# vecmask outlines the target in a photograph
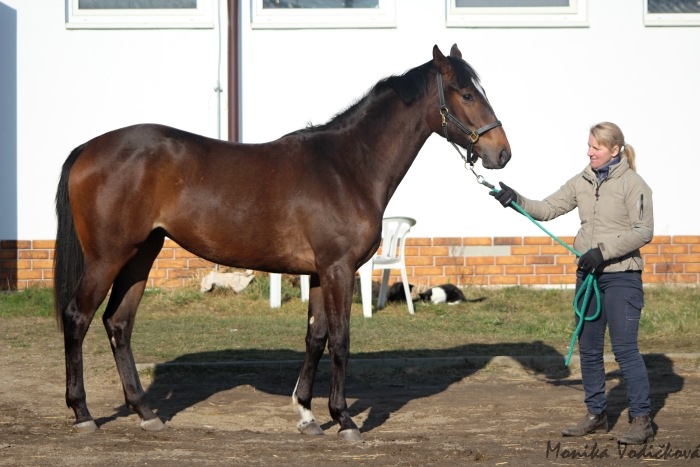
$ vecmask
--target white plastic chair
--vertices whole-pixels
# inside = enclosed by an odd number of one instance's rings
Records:
[[[277,308],[281,307],[281,274],[275,273],[270,273],[270,304],[271,308]],[[309,297],[309,283],[310,275],[300,275],[301,297],[302,302],[308,301]]]
[[[411,299],[410,289],[407,277],[404,254],[406,236],[412,227],[416,224],[416,220],[406,217],[389,217],[382,220],[382,243],[381,252],[359,269],[360,275],[364,317],[372,317],[371,302],[371,278],[373,269],[379,269],[383,270],[381,286],[377,305],[377,309],[384,308],[388,287],[388,282],[391,269],[400,269],[410,315],[414,313],[413,303]]]

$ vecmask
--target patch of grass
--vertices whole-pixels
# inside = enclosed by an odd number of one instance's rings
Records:
[[[211,361],[261,359],[299,359],[298,351],[304,351],[304,342],[307,304],[299,300],[300,291],[287,281],[283,281],[283,307],[272,310],[269,305],[269,279],[259,276],[242,292],[237,294],[228,289],[217,289],[204,295],[196,291],[185,293],[165,291],[151,293],[143,299],[137,319],[132,345],[135,354],[148,355],[143,361],[161,361],[177,359],[181,361]],[[168,295],[187,296],[191,293],[199,294],[200,300],[189,300],[184,305],[179,298],[172,300]],[[179,347],[173,347],[172,342],[180,342]]]
[[[645,305],[640,323],[641,333],[645,335],[666,336],[670,337],[696,333],[700,322],[700,288],[686,288],[656,287],[645,290]]]
[[[31,287],[25,290],[17,292],[0,292],[0,318],[19,317],[53,317],[53,290],[47,288]]]
[[[374,313],[373,319],[364,319],[360,301],[354,301],[351,316],[351,351],[353,358],[426,357],[476,355],[565,355],[574,329],[573,307],[574,290],[560,289],[543,290],[517,287],[497,289],[474,288],[465,289],[466,298],[486,297],[483,301],[456,305],[416,303],[414,315],[409,315],[405,304],[392,304]],[[269,308],[269,280],[259,275],[246,290],[237,294],[225,288],[201,295],[196,289],[160,290],[147,291],[139,307],[132,342],[135,357],[138,362],[301,359],[304,355],[308,304],[300,302],[299,289],[287,276],[283,282],[283,306],[277,309]],[[699,344],[696,330],[700,322],[700,288],[648,287],[645,291],[646,305],[642,314],[639,339],[641,352],[696,352]],[[52,315],[52,295],[49,289],[32,289],[22,292],[0,295],[0,317],[26,320],[26,328],[35,330],[25,338],[28,345],[40,345],[44,327],[37,327],[37,320],[48,323]],[[97,337],[96,345],[108,350],[99,311],[91,326],[91,333]]]
[[[165,290],[159,289],[146,291],[144,294],[144,299],[151,303],[156,303],[164,307],[185,307],[193,305],[197,302],[205,299],[205,296],[197,290],[193,288],[181,288],[183,289]]]

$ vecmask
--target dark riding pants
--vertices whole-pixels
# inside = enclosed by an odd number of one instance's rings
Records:
[[[640,316],[644,304],[641,273],[636,270],[626,272],[604,273],[599,276],[598,282],[601,298],[601,313],[598,319],[584,322],[579,338],[579,349],[583,384],[585,395],[585,403],[590,413],[599,414],[605,410],[607,405],[605,393],[604,340],[607,325],[613,352],[627,384],[630,416],[635,417],[650,413],[650,391],[647,371],[639,351],[637,341]],[[591,298],[585,316],[594,316],[596,311],[596,296],[591,290]],[[587,274],[578,268],[576,290],[578,291]],[[576,326],[580,319],[576,316]]]

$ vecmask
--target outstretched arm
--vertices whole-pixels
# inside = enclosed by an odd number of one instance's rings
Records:
[[[575,184],[580,178],[580,174],[571,179],[556,192],[541,201],[530,200],[500,181],[501,190],[498,194],[492,191],[490,194],[496,198],[504,207],[510,206],[512,201],[518,204],[529,214],[535,219],[539,221],[547,221],[569,212],[577,206]]]

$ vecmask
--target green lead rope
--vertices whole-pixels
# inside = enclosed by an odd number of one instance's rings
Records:
[[[572,337],[565,363],[568,367],[572,355],[576,340],[579,335],[584,322],[594,320],[599,317],[601,310],[601,304],[600,295],[597,278],[592,271],[586,277],[582,285],[576,295],[573,303],[575,314],[579,318],[577,327]],[[514,201],[511,201],[511,205],[518,211],[532,222],[549,236],[573,253],[579,258],[582,254],[569,246],[560,239],[551,233]],[[595,291],[597,306],[595,315],[590,317],[585,317],[585,312],[591,298],[591,290]],[[490,184],[481,176],[477,174],[477,181],[497,193],[500,191]],[[581,303],[581,295],[583,295],[583,300]]]

